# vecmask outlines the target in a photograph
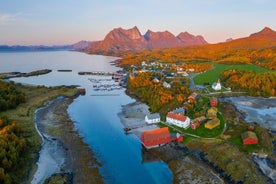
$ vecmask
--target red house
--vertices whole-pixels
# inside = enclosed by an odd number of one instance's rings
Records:
[[[255,133],[251,131],[246,131],[248,132],[245,132],[241,135],[243,144],[246,145],[254,144],[258,144],[258,139]]]
[[[201,123],[199,122],[201,121],[192,121],[190,122],[190,126],[192,129],[196,129],[199,128]]]
[[[192,120],[191,119],[190,126],[192,129],[196,129],[200,127],[201,123],[203,123],[206,119],[206,117],[205,116],[201,116],[201,117],[196,118]]]
[[[141,137],[142,144],[148,149],[151,148],[157,147],[166,143],[173,141],[177,141],[179,142],[183,140],[183,137],[179,135],[175,136],[170,134],[168,127],[163,127],[165,128],[162,128],[151,130],[146,131],[142,132]]]
[[[216,97],[211,97],[210,99],[210,103],[211,107],[216,107],[218,105],[218,101]]]

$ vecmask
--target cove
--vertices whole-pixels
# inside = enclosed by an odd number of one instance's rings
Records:
[[[104,78],[107,76],[82,76],[78,75],[78,71],[115,71],[120,69],[109,63],[117,58],[112,57],[88,55],[83,53],[64,51],[57,52],[43,52],[11,53],[1,53],[0,68],[1,72],[17,71],[22,72],[27,72],[39,69],[51,69],[54,71],[48,74],[34,77],[12,79],[15,81],[28,84],[52,86],[61,85],[79,85],[86,88],[86,95],[78,97],[71,105],[68,110],[70,116],[75,123],[75,127],[83,139],[89,146],[96,156],[96,158],[104,165],[99,169],[104,178],[105,183],[148,183],[152,184],[157,183],[172,183],[173,177],[171,172],[166,163],[159,161],[148,163],[143,163],[142,146],[139,139],[134,135],[124,133],[123,126],[118,116],[121,111],[122,106],[135,101],[125,94],[124,89],[109,92],[105,91],[93,91],[93,85],[88,78]],[[57,72],[61,69],[73,70],[71,72]],[[109,84],[115,84],[115,81],[108,81]],[[117,95],[107,95],[111,93]]]

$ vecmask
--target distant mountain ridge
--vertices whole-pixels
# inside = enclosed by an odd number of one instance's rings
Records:
[[[265,27],[260,31],[252,34],[247,37],[231,40],[230,40],[227,42],[215,44],[216,45],[220,45],[224,47],[238,48],[240,49],[249,48],[253,49],[266,48],[276,46],[276,31],[272,30],[271,28]]]
[[[35,45],[31,46],[14,45],[12,46],[4,45],[0,45],[0,52],[7,52],[5,51],[11,52],[15,52],[22,51],[20,52],[37,51],[52,51],[67,50],[71,50],[74,48],[70,45],[54,46]]]
[[[98,53],[106,51],[112,52],[121,51],[130,51],[150,49],[161,48],[169,48],[183,46],[197,45],[208,44],[206,40],[201,36],[195,36],[186,32],[180,33],[177,37],[168,31],[159,32],[155,32],[148,30],[143,36],[140,32],[138,28],[135,26],[130,29],[116,28],[111,31],[105,36],[104,40],[96,42],[91,43],[88,47],[83,50],[90,53]]]

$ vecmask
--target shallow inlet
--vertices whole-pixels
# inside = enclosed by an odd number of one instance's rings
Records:
[[[166,163],[160,161],[148,163],[142,163],[142,147],[140,142],[135,135],[125,135],[122,123],[117,115],[121,110],[121,106],[135,101],[125,94],[124,89],[116,90],[116,95],[104,95],[110,93],[107,91],[94,91],[92,82],[88,80],[92,76],[78,75],[78,71],[109,71],[113,72],[120,69],[109,63],[117,58],[112,57],[88,55],[83,53],[64,51],[59,52],[53,52],[1,53],[0,72],[13,71],[28,72],[39,69],[48,68],[54,70],[50,74],[35,77],[21,78],[15,78],[14,81],[28,84],[52,86],[59,85],[79,85],[86,89],[86,96],[81,96],[74,101],[68,110],[72,118],[75,122],[75,127],[80,133],[86,143],[88,143],[98,160],[103,163],[101,170],[106,183],[172,183],[172,174]],[[64,66],[73,72],[58,72],[57,69],[64,69]],[[115,84],[114,81],[107,80],[107,83]]]

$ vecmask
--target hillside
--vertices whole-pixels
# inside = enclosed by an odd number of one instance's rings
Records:
[[[155,32],[148,30],[143,36],[139,30],[136,26],[130,29],[116,28],[111,31],[105,36],[104,40],[96,42],[91,43],[88,47],[84,49],[85,52],[90,53],[100,53],[98,54],[107,53],[112,53],[120,51],[127,51],[148,50],[158,48],[169,48],[182,46],[195,45],[207,44],[207,43],[202,36],[195,36],[186,32],[184,33],[180,33],[177,37],[168,31],[159,32]]]
[[[124,57],[117,63],[124,65],[132,64],[138,62],[145,61],[149,62],[159,60],[157,61],[172,62],[192,62],[196,61],[199,62],[214,61],[218,63],[235,64],[249,64],[249,63],[253,64],[273,70],[276,70],[276,32],[271,29],[266,27],[262,30],[247,37],[234,40],[226,42],[215,44],[209,44],[193,46],[189,46],[173,48],[159,49],[143,51],[129,52],[121,52],[116,54]]]

